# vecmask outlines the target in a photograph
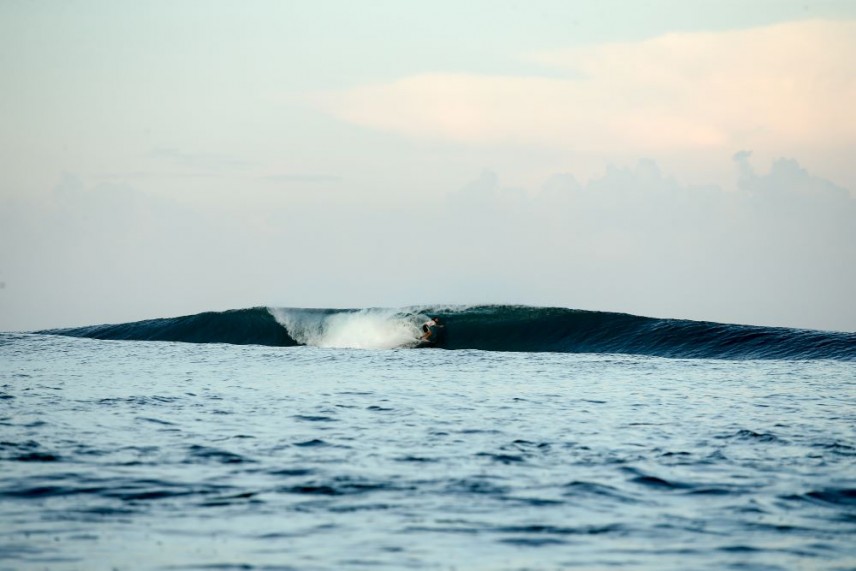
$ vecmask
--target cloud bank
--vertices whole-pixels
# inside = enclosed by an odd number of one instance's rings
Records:
[[[434,205],[417,208],[404,202],[335,208],[326,200],[304,203],[248,201],[238,217],[233,210],[200,212],[125,185],[103,183],[92,186],[66,175],[47,202],[21,201],[0,207],[0,241],[21,246],[0,250],[0,330],[116,322],[254,305],[343,307],[392,306],[427,303],[522,303],[731,322],[856,331],[856,264],[856,200],[844,189],[809,173],[792,159],[779,159],[762,173],[755,169],[749,152],[739,152],[732,162],[737,191],[681,184],[649,159],[628,167],[613,166],[586,184],[569,173],[554,174],[538,189],[507,188],[498,174],[487,171]]]
[[[856,99],[856,22],[818,21],[784,23],[760,28],[720,32],[672,33],[644,41],[606,44],[527,55],[529,62],[566,73],[568,77],[553,77],[431,73],[410,75],[390,82],[358,86],[346,90],[314,94],[310,99],[317,107],[345,121],[362,126],[409,136],[473,143],[555,146],[568,149],[649,153],[674,149],[764,148],[772,151],[807,147],[828,148],[854,144],[856,123],[850,119],[852,104]]]

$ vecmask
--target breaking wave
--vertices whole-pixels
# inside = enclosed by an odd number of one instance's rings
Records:
[[[417,346],[422,324],[431,316],[442,317],[447,327],[442,349],[475,349],[495,351],[635,354],[676,358],[775,359],[821,359],[856,360],[856,333],[818,331],[643,317],[626,314],[557,308],[488,305],[472,307],[420,307],[397,309],[332,309],[256,308],[216,312],[119,324],[48,330],[38,333],[118,340],[149,340],[282,346],[308,345],[312,346],[375,349],[409,348]]]

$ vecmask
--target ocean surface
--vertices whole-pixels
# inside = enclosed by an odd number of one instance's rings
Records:
[[[274,570],[381,569],[532,570],[573,569],[856,570],[856,334],[702,323],[553,308],[484,306],[468,307],[347,310],[261,308],[33,333],[0,333],[0,570],[247,569]],[[427,316],[442,316],[447,332],[437,348],[415,349]]]

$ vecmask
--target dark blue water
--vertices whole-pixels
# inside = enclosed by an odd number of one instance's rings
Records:
[[[607,569],[856,569],[856,363],[847,359],[677,359],[625,354],[292,347],[102,340],[38,334],[0,334],[0,569]],[[364,324],[356,328],[373,343],[391,331]],[[325,330],[326,339],[353,339],[354,323],[337,331]]]
[[[43,333],[116,340],[150,340],[285,346],[305,345],[326,347],[389,348],[414,346],[421,332],[420,327],[429,317],[441,317],[446,326],[436,346],[446,349],[477,349],[493,351],[633,354],[679,358],[764,359],[831,359],[856,361],[856,333],[803,330],[644,317],[626,314],[547,307],[511,306],[465,306],[461,307],[417,307],[401,309],[340,309],[256,308],[199,314],[129,323],[100,325],[47,331]]]

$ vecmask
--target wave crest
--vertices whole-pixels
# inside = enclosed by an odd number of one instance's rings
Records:
[[[381,349],[417,347],[422,325],[431,316],[442,317],[446,325],[442,348],[529,352],[608,353],[647,355],[675,358],[768,359],[815,359],[856,360],[856,333],[817,331],[653,318],[616,313],[523,306],[476,306],[472,307],[416,307],[400,309],[334,309],[256,308],[118,324],[43,331],[38,333],[107,339],[181,341],[185,342],[251,344],[278,346],[308,345],[322,347]]]

